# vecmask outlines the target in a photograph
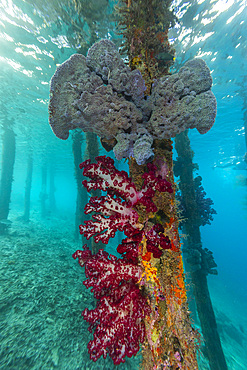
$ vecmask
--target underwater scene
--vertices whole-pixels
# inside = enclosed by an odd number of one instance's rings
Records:
[[[0,0],[0,322],[0,370],[85,370],[94,369],[195,370],[247,370],[247,241],[247,0]]]

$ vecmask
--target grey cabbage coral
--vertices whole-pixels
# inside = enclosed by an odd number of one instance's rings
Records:
[[[51,81],[51,85],[50,89],[51,93],[49,108],[50,112],[50,124],[55,135],[62,139],[67,139],[69,135],[69,130],[79,127],[84,131],[88,131],[95,132],[98,136],[109,139],[114,138],[121,129],[126,130],[130,128],[137,122],[142,120],[142,113],[133,102],[127,101],[123,96],[119,96],[113,89],[111,84],[105,84],[100,76],[95,72],[90,70],[86,63],[86,58],[82,55],[76,54],[71,56],[69,60],[59,66]]]
[[[68,139],[70,129],[79,128],[86,132],[90,131],[95,133],[103,139],[115,139],[116,144],[113,149],[117,159],[133,156],[139,165],[145,163],[153,157],[152,145],[155,138],[161,139],[173,137],[178,133],[190,128],[196,128],[201,133],[207,132],[213,125],[216,114],[216,101],[211,89],[212,81],[209,70],[204,61],[199,59],[195,59],[186,63],[179,72],[173,75],[163,77],[154,82],[152,94],[147,100],[144,96],[145,83],[139,70],[131,70],[121,58],[113,43],[109,40],[101,40],[93,45],[89,50],[87,56],[76,54],[59,66],[52,79],[50,88],[49,121],[54,133],[61,139]]]
[[[216,114],[216,100],[211,90],[212,80],[209,69],[204,61],[196,58],[187,62],[177,74],[162,77],[155,83],[151,97],[152,103],[152,113],[149,127],[155,137],[160,138],[167,138],[174,137],[179,133],[188,129],[196,128],[202,135],[210,130],[214,122]]]

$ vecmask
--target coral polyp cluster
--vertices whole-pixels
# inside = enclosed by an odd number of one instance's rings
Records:
[[[207,224],[211,225],[211,222],[214,220],[213,215],[217,214],[216,210],[212,207],[214,203],[212,199],[210,198],[206,198],[206,193],[202,185],[202,178],[201,176],[197,176],[194,180],[195,191],[197,206],[198,206],[198,210],[200,217],[201,225],[204,226]]]
[[[143,0],[128,1],[120,0],[117,9],[119,16],[119,20],[118,27],[120,32],[123,36],[123,45],[122,52],[127,51],[129,58],[131,67],[139,69],[144,77],[147,85],[148,95],[150,92],[151,86],[154,79],[168,72],[169,67],[173,62],[175,50],[171,46],[168,41],[168,28],[175,23],[175,16],[171,9],[171,1]]]
[[[167,75],[154,81],[150,98],[145,96],[146,85],[141,73],[138,69],[133,70],[125,64],[111,40],[101,40],[93,45],[89,50],[87,56],[76,54],[59,66],[51,81],[51,95],[49,107],[49,121],[53,131],[60,139],[68,139],[70,129],[80,128],[85,132],[90,131],[96,133],[108,147],[113,148],[115,156],[119,160],[123,158],[134,157],[139,165],[146,163],[154,158],[153,140],[169,138],[189,128],[196,128],[201,133],[206,133],[213,125],[216,114],[216,101],[211,89],[212,81],[208,67],[203,60],[197,59],[186,62],[179,72],[173,75]]]
[[[138,233],[146,233],[146,237],[150,241],[149,248],[158,252],[161,251],[158,246],[164,249],[169,248],[169,241],[165,237],[161,238],[158,234],[164,231],[162,225],[154,225],[152,229],[147,231],[143,224],[138,221],[138,213],[135,207],[140,206],[145,207],[147,221],[149,213],[155,212],[157,208],[152,199],[156,191],[172,193],[173,191],[170,183],[159,174],[155,173],[156,167],[151,164],[147,164],[148,172],[143,175],[143,185],[141,190],[137,191],[135,184],[130,179],[125,171],[119,171],[114,167],[114,162],[111,158],[103,156],[99,156],[96,163],[90,163],[90,159],[81,164],[79,168],[84,168],[83,175],[89,177],[90,181],[84,180],[83,184],[88,191],[99,189],[106,191],[108,195],[99,197],[91,197],[85,208],[85,213],[98,212],[92,216],[93,220],[85,221],[85,225],[80,225],[80,231],[88,239],[93,235],[96,242],[101,241],[107,245],[109,239],[114,237],[117,230],[124,231],[126,236],[132,237]],[[158,241],[154,242],[155,236]]]
[[[95,297],[98,301],[95,309],[91,310],[85,309],[82,314],[85,320],[90,323],[89,332],[94,331],[94,339],[89,342],[88,347],[91,359],[95,361],[103,354],[104,359],[108,353],[116,365],[125,361],[126,356],[130,357],[137,354],[140,345],[145,339],[145,325],[144,318],[152,312],[148,302],[148,292],[143,288],[143,283],[149,280],[157,285],[159,290],[160,285],[156,275],[157,269],[148,262],[139,261],[138,252],[144,239],[147,252],[155,258],[160,258],[164,250],[170,249],[171,245],[169,237],[165,235],[163,226],[159,224],[150,224],[148,220],[149,214],[158,210],[152,199],[157,191],[170,193],[174,192],[171,185],[157,170],[154,165],[148,165],[148,170],[143,176],[143,187],[138,191],[125,171],[119,171],[115,168],[113,160],[104,156],[96,157],[96,163],[91,163],[89,159],[80,165],[84,175],[90,178],[89,182],[84,179],[83,184],[89,191],[99,189],[106,191],[108,195],[99,197],[92,197],[84,209],[86,214],[94,212],[92,220],[86,221],[84,225],[80,225],[80,231],[88,239],[93,236],[96,242],[108,243],[109,239],[114,237],[117,230],[125,232],[126,237],[118,247],[117,251],[122,254],[122,258],[115,257],[100,249],[96,255],[92,254],[85,244],[84,250],[77,250],[73,255],[74,259],[78,258],[79,264],[84,267],[87,280],[83,283],[87,288],[91,287]],[[138,206],[144,207],[146,211],[146,220],[139,223]]]
[[[80,265],[85,267],[85,274],[88,279],[83,283],[87,288],[92,287],[94,297],[98,299],[96,308],[92,310],[85,309],[82,314],[85,320],[90,323],[89,328],[90,333],[94,330],[94,339],[88,343],[90,357],[94,362],[103,355],[105,359],[108,353],[115,365],[125,362],[125,356],[130,357],[137,354],[145,336],[145,327],[143,319],[150,311],[147,300],[138,287],[137,283],[140,278],[141,271],[139,266],[127,261],[111,255],[101,249],[96,255],[92,255],[88,248],[82,251],[78,250],[73,255],[74,259],[78,258]]]
[[[198,176],[193,179],[195,193],[195,197],[197,209],[197,220],[195,220],[198,226],[210,225],[213,220],[213,215],[217,214],[216,210],[212,206],[214,203],[211,198],[206,198],[206,193],[202,185],[202,176]],[[179,210],[181,217],[180,227],[183,228],[184,224],[189,217],[189,212],[186,207],[185,203],[180,190],[176,194],[177,199],[179,203]]]

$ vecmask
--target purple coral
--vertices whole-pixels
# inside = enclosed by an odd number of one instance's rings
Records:
[[[50,124],[54,133],[61,139],[67,139],[69,135],[69,130],[79,127],[86,132],[90,131],[95,133],[102,138],[112,139],[122,130],[128,130],[138,122],[142,121],[142,113],[132,102],[128,101],[122,96],[118,96],[110,84],[106,85],[100,76],[99,76],[87,66],[85,57],[76,53],[67,61],[60,66],[58,68],[52,79],[50,91],[51,91],[49,108],[50,114]]]
[[[114,43],[109,40],[101,40],[93,45],[88,51],[86,60],[88,67],[102,77],[103,81],[111,85],[114,91],[121,93],[130,98],[138,107],[144,97],[144,93],[146,89],[145,83],[143,79],[140,71],[136,69],[132,71],[128,66],[126,66],[120,55],[117,51]]]
[[[200,226],[204,226],[208,223],[210,225],[213,220],[213,215],[217,214],[216,210],[211,206],[215,203],[213,202],[212,198],[206,198],[206,193],[202,185],[202,178],[201,176],[197,176],[194,180],[195,195],[195,199],[196,201],[199,220],[198,221],[198,225]],[[179,202],[179,211],[181,216],[180,227],[183,227],[184,222],[189,218],[186,207],[184,203],[183,198],[181,194],[181,190],[176,193],[176,197]]]
[[[195,190],[196,199],[198,211],[200,216],[200,221],[202,226],[208,224],[210,225],[213,220],[213,215],[217,213],[215,209],[212,206],[214,203],[212,199],[210,198],[206,198],[206,193],[202,185],[202,178],[201,176],[197,176],[194,180]]]
[[[153,104],[152,113],[150,120],[149,130],[152,131],[154,137],[159,138],[168,138],[173,137],[189,128],[196,128],[202,135],[210,130],[215,120],[216,114],[216,99],[210,89],[212,84],[212,80],[209,69],[206,64],[202,59],[195,59],[185,63],[178,73],[168,76],[164,76],[155,82],[151,98]]]
[[[86,58],[81,55],[75,54],[58,68],[51,81],[49,112],[49,120],[53,131],[60,139],[67,139],[69,135],[69,130],[76,128],[96,133],[101,138],[106,140],[115,139],[116,143],[113,149],[117,159],[133,156],[140,165],[152,160],[153,155],[152,145],[155,138],[161,139],[173,137],[188,128],[196,128],[202,134],[207,132],[213,125],[216,114],[216,101],[211,89],[212,81],[209,70],[204,61],[199,59],[188,61],[177,74],[162,77],[154,83],[151,97],[146,100],[144,94],[146,89],[145,82],[139,70],[131,70],[121,58],[113,43],[109,40],[101,40],[93,45],[89,50]]]

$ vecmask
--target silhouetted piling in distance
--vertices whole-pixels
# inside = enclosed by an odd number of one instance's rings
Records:
[[[41,210],[41,217],[44,218],[47,216],[47,212],[46,201],[48,196],[47,195],[47,169],[46,162],[42,164],[41,179],[41,190],[40,194]]]
[[[246,151],[247,153],[247,110],[245,110],[244,115],[244,123],[245,135],[245,139]]]
[[[11,127],[4,127],[4,131],[2,139],[2,166],[0,188],[0,220],[7,220],[10,208],[11,192],[12,188],[13,176],[15,157],[16,146],[15,133]],[[7,230],[8,224],[0,222],[0,234],[2,234]]]
[[[55,190],[56,192],[55,183],[55,169],[53,164],[51,163],[50,162],[49,173],[49,206],[50,210],[52,213],[56,212],[57,207],[56,205]]]
[[[237,84],[240,86],[240,87],[238,91],[240,97],[242,98],[243,102],[242,110],[243,112],[244,130],[245,144],[246,147],[245,160],[247,163],[247,96],[246,89],[247,79],[247,75],[244,75],[243,78],[242,82]]]
[[[207,272],[202,268],[195,271],[192,270],[192,266],[188,263],[190,271],[190,280],[192,285],[197,308],[198,315],[200,320],[203,335],[205,342],[206,355],[209,361],[210,369],[213,370],[226,370],[227,366],[217,328],[215,316],[211,300],[207,282]],[[187,236],[187,248],[196,249],[200,254],[202,251],[202,246],[201,239],[199,218],[194,185],[193,172],[194,168],[193,161],[193,152],[190,147],[190,143],[187,130],[176,136],[175,142],[175,146],[179,157],[183,158],[183,164],[180,168],[180,182],[179,187],[181,191],[184,204],[185,205],[187,218],[183,223],[183,229]]]
[[[87,193],[86,189],[82,185],[83,176],[82,171],[79,167],[79,164],[83,161],[82,154],[82,149],[83,135],[82,131],[74,131],[73,133],[72,148],[74,160],[75,172],[75,176],[77,188],[76,208],[75,217],[75,230],[74,235],[76,240],[78,240],[80,235],[79,230],[79,225],[83,223],[85,218],[84,215],[84,208],[88,200]],[[86,239],[82,235],[82,244],[86,244]]]
[[[27,163],[27,168],[25,186],[24,205],[24,212],[23,219],[25,222],[29,222],[30,216],[30,203],[31,189],[32,183],[33,165],[33,158],[31,153],[29,153]]]
[[[96,133],[88,132],[86,134],[86,144],[87,144],[86,148],[87,158],[90,158],[92,164],[93,162],[94,164],[96,156],[99,156],[99,146]],[[97,254],[98,250],[104,248],[104,244],[100,241],[97,243],[95,243],[94,238],[91,238],[91,249],[93,254]],[[92,196],[101,196],[101,191],[99,190],[92,190],[91,193]],[[93,214],[94,213],[91,213],[91,218]]]

